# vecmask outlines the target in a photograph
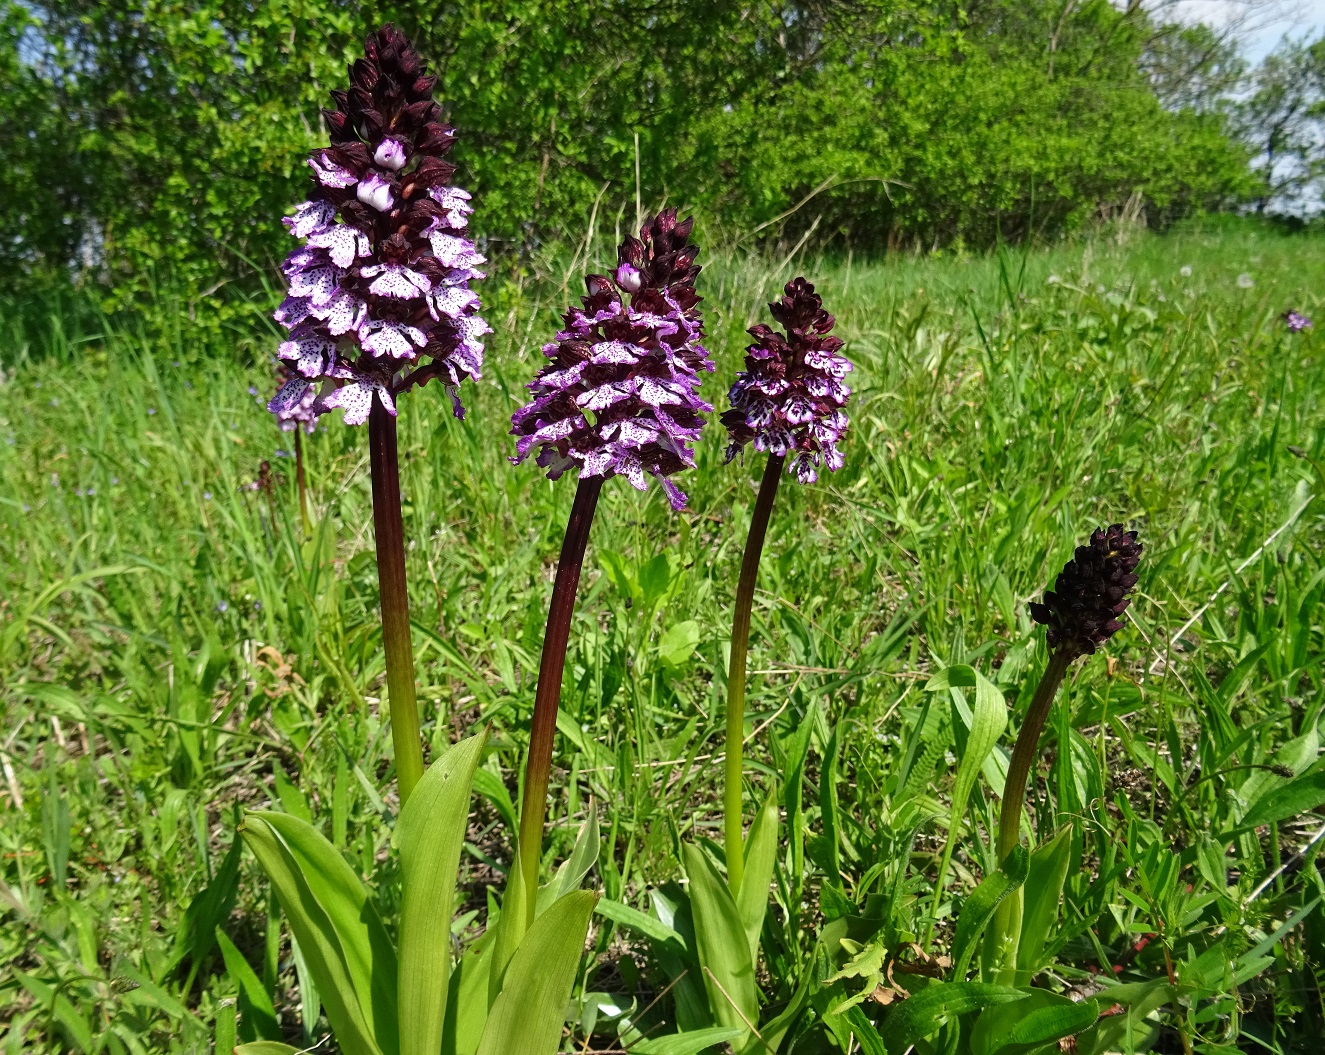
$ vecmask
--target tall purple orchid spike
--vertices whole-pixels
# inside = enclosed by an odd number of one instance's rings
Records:
[[[727,691],[724,809],[724,835],[729,889],[736,896],[743,881],[744,844],[742,806],[746,667],[753,599],[762,550],[783,469],[790,458],[790,470],[801,483],[814,482],[821,463],[834,471],[844,464],[837,445],[848,428],[844,408],[850,390],[841,382],[853,365],[839,353],[843,340],[829,334],[836,322],[804,276],[786,283],[782,299],[769,305],[774,318],[785,326],[785,337],[761,322],[748,331],[756,340],[747,348],[746,370],[739,373],[728,394],[732,405],[720,418],[731,436],[726,458],[730,462],[748,443],[768,454],[749,528],[734,604]]]
[[[782,299],[769,305],[773,317],[785,327],[786,337],[761,322],[748,331],[756,340],[747,348],[746,370],[739,373],[728,394],[732,407],[720,417],[732,438],[726,455],[730,462],[746,443],[753,442],[755,449],[791,459],[789,469],[802,484],[815,481],[820,463],[833,472],[844,464],[837,446],[849,426],[844,407],[851,390],[841,381],[854,367],[839,351],[844,342],[830,333],[836,319],[822,308],[822,299],[803,276],[786,283]]]
[[[516,463],[538,447],[537,461],[553,480],[575,465],[581,478],[623,476],[639,490],[646,489],[648,475],[656,476],[675,509],[685,508],[685,496],[668,477],[695,464],[692,444],[703,428],[702,414],[714,409],[699,397],[700,373],[715,368],[701,342],[704,334],[695,288],[697,247],[688,241],[693,220],[677,221],[676,209],[667,209],[643,226],[639,240],[628,236],[619,249],[619,263],[614,276],[588,275],[583,307],[566,311],[563,329],[542,350],[550,361],[527,387],[534,399],[512,416],[512,434],[518,437]]]
[[[583,307],[566,311],[563,330],[542,350],[549,360],[528,387],[534,399],[512,416],[512,434],[518,437],[516,464],[538,447],[537,461],[553,480],[578,465],[579,478],[553,585],[531,722],[520,818],[518,877],[525,895],[524,924],[533,921],[537,898],[543,828],[566,651],[580,575],[599,495],[606,479],[618,474],[643,491],[650,475],[657,477],[675,509],[684,508],[686,498],[668,477],[694,463],[693,444],[711,407],[699,397],[700,372],[715,369],[701,343],[703,331],[695,288],[697,247],[688,241],[693,220],[677,221],[675,209],[662,212],[642,227],[640,240],[629,236],[620,246],[615,276],[588,275]]]
[[[313,152],[313,192],[284,222],[303,243],[283,264],[289,293],[273,317],[290,331],[277,354],[295,370],[268,405],[281,422],[342,407],[347,425],[367,421],[375,398],[393,416],[399,393],[438,377],[448,389],[457,417],[464,415],[457,391],[462,380],[479,378],[484,348],[481,337],[492,331],[477,314],[480,299],[469,287],[483,261],[466,235],[470,194],[450,184],[455,166],[444,159],[454,140],[454,130],[442,121],[432,94],[436,81],[401,32],[389,24],[367,39],[364,56],[349,67],[350,89],[331,92],[336,110],[324,111],[332,145]],[[320,382],[320,392],[310,398],[309,391]]]
[[[469,287],[483,261],[466,235],[470,194],[449,183],[456,167],[444,159],[455,137],[432,98],[436,81],[401,31],[389,24],[367,37],[363,56],[349,67],[350,88],[331,92],[336,109],[324,112],[332,143],[311,156],[314,191],[284,222],[303,243],[283,263],[289,294],[273,316],[290,331],[277,354],[294,369],[267,407],[284,424],[343,407],[346,424],[367,423],[383,644],[396,771],[402,806],[423,775],[423,761],[411,640],[396,424],[396,397],[437,377],[449,391],[457,418],[464,412],[457,392],[462,380],[479,378],[487,326],[478,315],[479,298]],[[300,456],[300,496],[308,531],[307,508]]]

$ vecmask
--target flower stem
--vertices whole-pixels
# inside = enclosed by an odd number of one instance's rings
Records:
[[[997,851],[1000,862],[1006,859],[1020,841],[1020,823],[1028,776],[1037,753],[1040,738],[1051,704],[1071,662],[1075,657],[1071,649],[1061,648],[1051,652],[1049,662],[1033,697],[1015,743],[1008,769],[1002,800]]]
[[[388,693],[400,802],[402,807],[423,774],[423,760],[416,695],[407,588],[397,446],[396,419],[375,399],[369,417],[369,440],[377,561]]]
[[[724,800],[725,848],[729,888],[733,896],[739,891],[743,875],[742,773],[747,655],[752,606],[759,565],[767,529],[784,465],[785,455],[769,454],[754,508],[744,553],[736,597],[731,638],[727,691]]]
[[[524,785],[519,840],[520,866],[526,894],[526,926],[532,923],[536,904],[543,829],[558,709],[570,628],[582,566],[592,521],[603,482],[602,476],[580,478],[564,537],[550,603],[536,691]]]
[[[307,491],[301,429],[297,426],[294,432],[294,439],[296,466],[296,476],[300,508],[305,537],[312,536],[311,523],[308,511]]]

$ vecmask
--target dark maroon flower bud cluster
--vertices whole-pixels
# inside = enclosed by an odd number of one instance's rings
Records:
[[[747,349],[746,370],[739,373],[728,394],[732,405],[720,418],[731,436],[726,458],[731,461],[746,443],[753,442],[756,450],[789,457],[788,469],[802,484],[815,481],[820,464],[833,471],[841,467],[844,460],[837,446],[849,426],[844,407],[851,390],[841,381],[854,367],[839,353],[844,341],[830,334],[836,319],[822,308],[822,301],[806,278],[799,277],[786,284],[782,300],[770,304],[771,314],[786,329],[786,337],[762,323],[747,331],[756,339]]]
[[[702,431],[703,414],[714,409],[699,397],[700,372],[715,369],[701,343],[704,333],[695,288],[698,248],[689,241],[693,220],[678,221],[675,209],[667,209],[643,226],[640,239],[629,237],[620,245],[615,276],[589,274],[582,308],[570,308],[564,316],[564,328],[543,350],[549,361],[527,387],[534,399],[512,416],[512,434],[517,436],[517,464],[537,446],[537,461],[553,480],[574,465],[582,477],[621,475],[642,491],[650,474],[658,479],[674,508],[684,508],[686,497],[668,477],[695,462],[692,444]]]
[[[1091,654],[1123,626],[1119,618],[1131,603],[1127,596],[1139,580],[1135,572],[1143,550],[1136,531],[1124,531],[1121,523],[1094,530],[1087,545],[1077,547],[1074,558],[1066,564],[1057,578],[1054,591],[1045,593],[1043,603],[1030,603],[1031,618],[1047,627],[1047,642],[1051,650],[1068,649],[1073,657]]]
[[[347,424],[365,422],[375,397],[394,415],[396,394],[437,377],[449,389],[457,417],[464,414],[456,391],[462,380],[479,378],[484,349],[481,337],[491,331],[478,315],[479,299],[468,284],[484,275],[474,268],[484,261],[466,235],[470,194],[450,183],[455,166],[444,158],[455,137],[432,98],[435,81],[402,33],[389,23],[365,41],[365,55],[349,68],[350,88],[331,92],[337,109],[324,112],[332,144],[313,153],[314,190],[285,223],[304,244],[284,262],[289,294],[274,315],[291,333],[278,352],[295,370],[268,406],[284,422],[309,405],[315,414],[342,406]],[[321,393],[307,394],[320,381]]]

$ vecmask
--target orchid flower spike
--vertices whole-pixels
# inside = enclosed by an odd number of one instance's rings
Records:
[[[789,470],[801,484],[815,482],[820,464],[833,472],[844,464],[838,446],[849,425],[844,408],[851,390],[842,381],[854,366],[839,353],[844,341],[830,334],[836,319],[822,308],[822,299],[803,276],[786,283],[782,299],[769,305],[773,317],[785,327],[786,336],[761,323],[747,331],[756,339],[747,349],[746,370],[739,373],[729,392],[731,407],[720,418],[731,436],[726,458],[729,462],[750,442],[756,450],[787,458]]]
[[[456,166],[444,159],[455,137],[432,98],[436,81],[402,33],[390,23],[366,39],[364,56],[349,68],[350,89],[331,92],[336,109],[324,112],[332,143],[312,154],[313,191],[284,223],[302,243],[283,263],[289,294],[273,316],[290,332],[277,353],[294,369],[267,407],[283,423],[343,407],[346,424],[363,424],[376,398],[394,416],[397,395],[437,377],[449,391],[457,418],[464,414],[457,390],[463,379],[479,379],[488,327],[477,313],[481,302],[469,283],[485,276],[475,268],[484,261],[466,234],[470,195],[450,182]]]
[[[614,276],[588,274],[583,307],[566,311],[563,329],[542,349],[549,361],[527,387],[534,398],[512,416],[512,434],[518,437],[516,464],[538,447],[537,461],[553,480],[574,466],[582,477],[621,475],[640,491],[647,487],[649,475],[657,478],[675,509],[685,508],[686,497],[669,477],[694,463],[693,445],[712,406],[700,399],[701,371],[713,372],[714,366],[701,342],[704,334],[695,288],[698,248],[689,241],[693,220],[678,221],[675,209],[666,209],[642,227],[639,240],[628,236],[620,247]]]

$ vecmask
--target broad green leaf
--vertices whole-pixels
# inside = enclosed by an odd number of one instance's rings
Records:
[[[1271,790],[1250,806],[1240,823],[1239,827],[1254,827],[1284,821],[1325,804],[1325,770],[1307,773]]]
[[[488,737],[485,732],[457,743],[431,765],[402,809],[393,839],[400,856],[402,902],[399,932],[398,1002],[400,1055],[436,1055],[441,1045],[446,1008],[451,953],[450,940],[458,864],[469,819],[472,780]]]
[[[390,1055],[398,1050],[397,980],[399,971],[396,950],[367,889],[334,845],[309,823],[287,814],[273,812],[261,814],[275,830],[299,866],[304,879],[335,930],[367,1026],[382,1051]],[[323,982],[300,935],[296,934],[321,996],[325,999]]]
[[[726,885],[704,852],[693,844],[685,843],[682,848],[683,861],[689,880],[689,895],[693,915],[698,957],[712,1012],[719,1025],[735,1028],[755,1023],[758,1017],[758,1001],[753,967],[749,955],[749,944],[739,911]]]
[[[292,931],[316,980],[337,1043],[346,1055],[393,1055],[382,1051],[369,1026],[339,934],[292,853],[269,820],[272,814],[248,814],[239,831],[269,878]],[[371,947],[367,924],[361,923],[362,932],[355,943],[360,950]],[[391,981],[395,978],[396,967],[393,953],[390,965]],[[348,929],[356,920],[342,919],[342,925]],[[396,1023],[393,1016],[390,1027],[394,1033]],[[345,899],[337,899],[343,908]]]
[[[1001,901],[1020,887],[1026,881],[1029,864],[1029,853],[1024,846],[1018,845],[997,871],[985,877],[963,905],[957,923],[951,954],[954,963],[953,978],[957,981],[963,981],[977,942]]]
[[[901,1055],[914,1043],[937,1032],[948,1018],[1022,999],[1027,995],[1016,988],[973,982],[934,983],[897,1004],[888,1012],[880,1032],[889,1055]]]
[[[555,891],[554,900],[567,893],[579,889],[585,878],[597,862],[601,848],[601,842],[596,807],[591,799],[587,817],[578,834],[571,855],[558,870],[557,876],[551,886]]]
[[[597,896],[594,892],[577,890],[565,895],[532,923],[506,969],[503,990],[490,1010],[477,1055],[553,1055],[560,1048],[563,1025],[585,943],[589,921]]]
[[[240,1016],[239,1035],[241,1039],[257,1039],[274,1040],[282,1035],[276,1019],[272,1000],[255,973],[237,948],[224,932],[217,927],[214,931],[214,940],[220,947],[227,972],[237,991]]]
[[[521,943],[528,927],[523,878],[523,871],[519,864],[518,840],[508,873],[506,889],[503,893],[500,914],[494,926],[495,932],[488,970],[488,1003],[490,1008],[494,1004],[502,990],[505,972]]]
[[[1118,1051],[1147,1051],[1158,1031],[1147,1019],[1154,1011],[1172,1001],[1176,992],[1165,977],[1146,982],[1107,987],[1098,999],[1105,1005],[1119,1003],[1126,1009],[1124,1013],[1103,1018],[1076,1037],[1078,1055],[1112,1055]]]
[[[700,639],[700,628],[698,622],[691,620],[685,620],[669,628],[663,635],[658,644],[659,657],[664,665],[671,668],[679,668],[689,659]]]
[[[596,914],[628,928],[679,955],[688,955],[685,943],[680,934],[659,920],[630,906],[604,897],[600,899],[595,908]]]
[[[739,1029],[731,1027],[711,1027],[704,1029],[644,1040],[632,1045],[630,1050],[633,1055],[695,1055],[707,1051],[717,1045],[737,1040],[749,1031],[743,1028]]]
[[[744,878],[735,900],[749,942],[750,962],[757,965],[761,931],[769,900],[778,843],[779,814],[777,800],[774,794],[769,794],[751,826],[744,850],[745,867]]]
[[[487,1020],[489,1008],[488,991],[489,970],[492,960],[490,953],[495,932],[490,929],[466,949],[450,978],[442,1045],[442,1055],[475,1055]]]
[[[286,1043],[270,1040],[264,1040],[237,1045],[234,1050],[235,1055],[297,1055],[302,1050]],[[219,1051],[216,1055],[222,1055]]]
[[[970,1055],[1022,1055],[1088,1029],[1098,1019],[1099,1007],[1094,999],[1076,1003],[1066,997],[1043,990],[1037,990],[1018,1001],[987,1008],[979,1015],[969,1033]]]
[[[1057,920],[1058,908],[1071,857],[1073,829],[1069,824],[1057,836],[1037,848],[1030,857],[1029,873],[1020,895],[1023,903],[1020,933],[1017,946],[1015,985],[1028,985],[1033,974],[1041,967],[1044,951],[1050,932]]]

